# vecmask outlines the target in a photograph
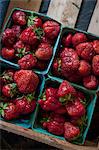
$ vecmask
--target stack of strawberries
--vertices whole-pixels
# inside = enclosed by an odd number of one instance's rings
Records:
[[[2,45],[3,43],[2,54],[3,58],[7,59],[8,60],[12,60],[16,61],[20,65],[21,69],[28,69],[37,68],[42,70],[46,69],[47,66],[46,66],[51,58],[53,53],[53,47],[57,37],[60,31],[60,26],[57,22],[50,20],[44,22],[43,19],[33,15],[32,13],[31,16],[26,15],[26,13],[22,11],[14,11],[13,15],[12,16],[12,23],[13,21],[11,28],[7,28],[3,33],[2,38]]]
[[[68,81],[64,80],[60,85],[58,88],[48,87],[45,90],[41,99],[38,101],[42,109],[41,110],[40,122],[44,129],[48,130],[48,132],[49,132],[56,135],[64,135],[65,138],[70,141],[76,140],[81,134],[82,133],[85,126],[87,120],[86,113],[86,105],[88,102],[85,97],[84,93],[81,92],[75,89]]]
[[[35,92],[36,92],[39,82],[39,78],[33,71],[29,70],[21,70],[17,71],[11,70],[5,70],[0,78],[0,80],[1,86],[0,84],[0,89],[2,93],[2,96],[0,102],[0,113],[2,117],[6,120],[10,120],[18,118],[23,115],[29,114],[34,111],[34,110],[36,106]]]
[[[54,75],[59,76],[65,77],[67,79],[72,82],[78,83],[82,83],[86,88],[91,89],[96,89],[98,85],[99,71],[99,40],[92,40],[88,39],[86,35],[83,33],[77,32],[79,33],[75,33],[74,35],[70,33],[66,35],[65,34],[62,38],[60,49],[58,54],[54,61],[53,65],[53,69]]]

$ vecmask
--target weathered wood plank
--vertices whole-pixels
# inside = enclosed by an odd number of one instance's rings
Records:
[[[97,0],[97,3],[94,11],[89,25],[88,32],[94,33],[95,34],[99,36],[99,0]]]
[[[76,22],[77,18],[80,8],[82,0],[51,0],[51,3],[50,3],[47,15],[48,15],[53,18],[57,20],[63,24],[65,26],[69,26],[74,27]]]
[[[21,128],[23,127],[17,126],[15,125],[4,121],[0,121],[0,129],[7,130],[5,131],[11,132],[16,134],[21,135],[28,138],[44,143],[64,150],[97,150],[97,147],[89,146],[80,146],[72,144],[66,141],[63,141],[53,137],[50,137],[50,136],[39,133],[36,132],[29,129]]]
[[[7,13],[5,20],[6,20],[10,13],[13,8],[17,7],[25,9],[27,9],[35,11],[39,11],[39,10],[42,0],[10,0],[10,2]]]

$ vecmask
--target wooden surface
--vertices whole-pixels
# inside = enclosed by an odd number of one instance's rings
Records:
[[[35,11],[39,11],[39,10],[42,0],[10,0],[10,2],[7,13],[5,20],[6,20],[10,13],[13,8],[17,7],[25,9],[27,9]]]
[[[92,16],[91,21],[89,25],[88,32],[94,33],[95,34],[99,36],[99,0],[97,0],[97,3],[94,11]]]
[[[74,27],[76,22],[77,18],[80,8],[82,0],[51,0],[48,10],[47,16],[48,15],[53,18],[57,20],[63,24],[65,26],[69,26]]]
[[[82,146],[74,145],[66,141],[63,141],[56,138],[41,134],[36,132],[29,129],[27,129],[17,126],[13,124],[2,121],[0,121],[0,129],[2,129],[16,134],[21,135],[28,138],[44,143],[64,150],[98,150],[98,148],[94,146],[95,147],[91,146]]]

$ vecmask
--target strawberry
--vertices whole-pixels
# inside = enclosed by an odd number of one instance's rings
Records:
[[[26,23],[26,14],[22,11],[14,11],[13,15],[12,16],[14,23],[20,25],[20,26],[24,26]]]
[[[53,61],[53,65],[52,68],[53,66],[53,71],[54,75],[59,76],[61,76],[61,59],[59,58],[55,58],[54,63]]]
[[[69,73],[71,72],[67,73],[69,72],[65,73],[65,71],[63,75],[64,75],[65,78],[67,74],[68,81],[69,80],[71,82],[80,83],[82,79],[82,78],[79,73],[78,70],[74,72]],[[63,74],[63,71],[62,72]]]
[[[72,43],[72,34],[67,34],[69,35],[64,36],[62,40],[62,42],[63,46],[68,47],[70,47]]]
[[[12,29],[15,34],[17,38],[18,40],[21,33],[21,27],[18,25],[14,25],[13,24]]]
[[[15,54],[17,58],[21,58],[25,55],[29,53],[30,53],[31,48],[30,47],[29,45],[25,44],[21,41],[17,41],[14,45],[15,46],[13,46],[16,51],[16,54]]]
[[[93,71],[96,76],[99,76],[99,55],[97,55],[93,57],[92,63],[92,67]]]
[[[11,84],[4,85],[2,89],[2,94],[7,97],[10,98],[12,98],[16,95],[18,91],[17,92],[17,87],[15,83],[11,83]]]
[[[91,43],[89,42],[85,42],[87,43],[82,43],[76,46],[76,51],[78,55],[79,56],[83,59],[87,61],[91,61],[93,57],[95,54],[95,52]]]
[[[80,65],[78,69],[79,73],[81,76],[85,76],[89,75],[91,71],[91,67],[89,63],[87,61],[83,60],[81,60],[80,63]]]
[[[45,89],[47,90],[45,92],[46,96],[46,99],[50,97],[54,97],[57,98],[57,93],[58,89],[56,88],[49,87]]]
[[[19,58],[18,63],[22,70],[23,69],[30,69],[34,67],[35,65],[36,67],[37,58],[36,60],[36,56],[35,58],[32,54],[28,54],[26,55],[20,59]]]
[[[50,112],[49,121],[55,121],[59,123],[63,123],[64,125],[65,121],[65,117],[59,114],[52,112],[51,114]]]
[[[44,35],[43,37],[42,35],[41,42],[42,43],[47,43],[51,45],[54,45],[54,40],[49,39],[49,38]]]
[[[53,112],[56,112],[54,113],[61,114],[66,114],[67,112],[65,106],[61,106]]]
[[[79,127],[75,126],[71,123],[69,122],[65,122],[64,127],[64,135],[65,139],[69,140],[70,141],[74,140],[80,135],[80,131]]]
[[[69,48],[64,48],[64,49],[61,54],[60,57],[61,55],[61,70],[66,72],[70,72],[75,71],[78,69],[79,65],[79,59],[77,54],[73,49]]]
[[[97,54],[99,54],[99,40],[94,40],[93,42],[93,46],[94,50],[96,53]]]
[[[87,41],[87,38],[85,34],[83,33],[75,33],[72,38],[72,43],[74,47],[81,43],[83,43]]]
[[[0,103],[0,113],[5,120],[11,120],[19,117],[19,114],[17,113],[15,105],[12,103]]]
[[[29,27],[24,30],[23,31],[20,36],[20,40],[24,43],[28,44],[32,46],[37,45],[39,41],[39,38],[40,40],[43,35],[43,30],[41,28],[37,28]]]
[[[15,81],[20,92],[25,94],[26,93],[31,93],[35,91],[39,83],[39,79],[37,75],[31,70],[18,70],[20,71],[16,71],[14,75],[14,81]]]
[[[2,52],[2,57],[8,60],[10,60],[14,59],[15,55],[15,50],[12,48],[8,48],[4,47],[3,49],[2,47],[2,51],[1,54]]]
[[[60,27],[58,23],[57,22],[48,20],[49,21],[46,21],[43,25],[43,29],[45,33],[46,37],[52,40],[56,38],[58,36],[60,29]]]
[[[52,48],[50,44],[45,43],[41,43],[35,53],[35,56],[40,60],[49,60],[51,58],[52,54]]]
[[[61,102],[64,102],[70,100],[71,100],[73,99],[71,98],[76,96],[76,90],[75,89],[68,81],[64,80],[60,85],[57,93],[59,94],[57,94],[59,98],[60,103]]]
[[[77,91],[77,98],[78,98],[83,101],[84,100],[86,99],[84,93],[83,93],[79,91]]]
[[[14,77],[14,73],[15,71],[10,69],[5,71],[4,71],[2,75],[2,78],[5,84],[6,84],[10,83],[14,81],[13,79]]]
[[[83,84],[86,88],[91,89],[95,89],[98,85],[98,81],[94,75],[90,75],[88,76],[83,78]]]
[[[16,35],[14,31],[12,30],[14,29],[10,29],[9,28],[5,29],[5,31],[3,32],[2,39],[2,43],[7,47],[11,47],[14,43],[16,39]]]
[[[34,26],[35,25],[38,29],[38,27],[42,27],[43,24],[41,19],[37,16],[34,16],[32,15],[28,17],[28,19],[27,23],[28,27],[30,26]]]
[[[76,99],[72,102],[70,102],[65,105],[67,106],[65,106],[68,114],[73,117],[80,117],[84,115],[85,115],[86,109],[85,111],[85,106],[81,103],[82,102],[78,100],[80,99]]]

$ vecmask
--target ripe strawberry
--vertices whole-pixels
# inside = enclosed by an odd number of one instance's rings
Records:
[[[78,55],[79,56],[87,61],[91,61],[93,57],[95,54],[95,52],[91,43],[89,42],[85,42],[87,43],[82,43],[76,46],[76,51]]]
[[[27,29],[26,27],[25,31],[24,29],[20,36],[20,40],[24,43],[28,44],[32,46],[37,45],[39,41],[39,38],[40,40],[43,35],[43,30],[39,28],[28,27]]]
[[[80,117],[84,115],[85,115],[86,109],[85,111],[85,106],[78,100],[80,99],[75,99],[74,102],[70,102],[67,104],[65,105],[67,106],[65,106],[68,114],[73,117]]]
[[[36,67],[37,68],[41,70],[42,70],[46,69],[47,65],[45,61],[37,60]]]
[[[98,82],[95,76],[94,75],[90,75],[88,76],[83,78],[83,84],[86,88],[90,89],[94,89],[98,86]]]
[[[72,43],[72,34],[67,34],[69,35],[64,36],[62,40],[62,42],[63,46],[68,47],[70,47]]]
[[[61,76],[61,59],[59,58],[55,58],[54,62],[53,63],[53,67],[52,65],[53,69],[53,74],[57,76]]]
[[[60,114],[66,114],[67,112],[65,106],[62,106],[60,107],[54,111],[55,113]]]
[[[41,39],[41,43],[47,43],[51,45],[54,45],[54,40],[49,39],[49,38],[44,35]]]
[[[64,48],[64,49],[61,54],[60,57],[61,55],[61,70],[66,72],[70,72],[75,71],[78,69],[79,65],[79,59],[77,54],[73,49],[69,48]]]
[[[3,33],[2,38],[2,42],[5,46],[10,47],[13,45],[16,39],[16,35],[14,31],[12,30],[14,29],[10,29],[9,28],[5,29],[5,31]]]
[[[69,122],[65,122],[64,127],[64,135],[65,139],[69,140],[70,141],[74,140],[80,135],[80,131],[79,127],[75,126],[71,123]]]
[[[0,53],[2,53],[2,57],[8,60],[10,60],[14,59],[15,55],[15,50],[12,48],[8,48],[4,47],[6,48],[2,48],[2,52]]]
[[[52,50],[51,45],[50,45],[47,43],[41,43],[35,53],[36,57],[40,60],[49,60],[51,58],[52,54]]]
[[[75,33],[73,37],[72,38],[72,43],[74,47],[81,43],[83,43],[87,41],[87,38],[85,34],[83,33]]]
[[[2,94],[7,97],[9,98],[13,98],[17,93],[17,87],[15,83],[11,83],[11,84],[4,85],[2,89]]]
[[[4,71],[2,75],[2,77],[4,84],[7,84],[13,82],[14,74],[15,71],[10,69],[5,71]]]
[[[67,79],[71,82],[80,83],[82,79],[82,78],[79,73],[78,70],[74,72],[69,73],[71,72],[67,73],[69,72],[62,74],[64,75],[65,78],[67,74]],[[61,72],[63,73],[63,71]]]
[[[60,30],[60,27],[58,23],[54,21],[49,21],[51,20],[47,21],[43,24],[43,29],[47,38],[52,39],[52,40],[56,38],[57,37]]]
[[[99,76],[99,55],[97,55],[93,57],[92,63],[92,67],[93,71],[96,76]]]
[[[26,14],[22,11],[15,11],[12,16],[14,23],[22,26],[26,24]]]
[[[30,26],[34,26],[35,25],[38,29],[38,27],[42,27],[43,24],[41,19],[37,16],[34,16],[32,15],[28,17],[28,19],[27,23],[28,27]]]
[[[39,79],[37,75],[31,70],[18,70],[20,71],[16,71],[14,75],[14,81],[15,81],[20,92],[25,94],[26,93],[31,93],[35,91],[39,83]]]
[[[15,54],[17,58],[21,58],[25,55],[29,53],[30,53],[31,48],[30,47],[29,45],[25,44],[21,41],[19,41],[15,43],[14,46],[13,46],[16,51],[16,54]]]
[[[18,40],[21,33],[21,27],[18,25],[14,25],[13,24],[12,29],[14,32],[17,38]]]
[[[97,54],[99,54],[99,40],[94,40],[93,42],[93,46],[94,50],[96,53]]]
[[[73,99],[71,98],[76,96],[76,90],[74,88],[68,81],[64,80],[60,85],[58,91],[58,93],[59,101],[63,102]]]
[[[19,58],[18,63],[22,70],[23,69],[29,69],[33,68],[36,64],[37,61],[36,56],[35,58],[32,54],[28,54],[26,55],[20,59]]]
[[[50,87],[46,88],[45,95],[46,93],[46,99],[50,98],[48,97],[53,97],[57,98],[57,93],[58,89],[56,88],[55,88]]]
[[[19,114],[17,113],[15,105],[12,103],[7,103],[3,104],[5,103],[0,103],[0,113],[5,120],[11,120],[16,118],[19,117]]]
[[[59,123],[63,123],[64,124],[66,120],[65,117],[59,114],[52,112],[51,114],[50,112],[49,121],[55,121]]]
[[[91,71],[91,67],[89,63],[84,60],[81,60],[80,63],[80,65],[78,69],[79,73],[81,76],[85,76],[89,75]]]

